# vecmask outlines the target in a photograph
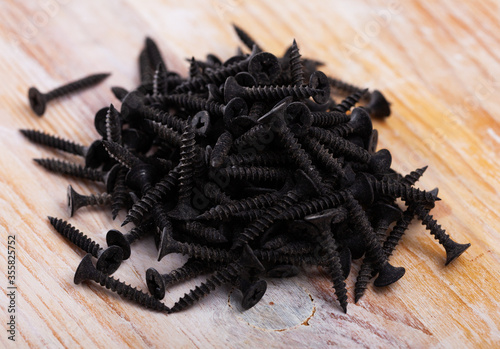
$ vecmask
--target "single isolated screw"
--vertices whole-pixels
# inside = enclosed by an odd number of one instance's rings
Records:
[[[86,88],[90,87],[97,84],[102,81],[110,75],[108,72],[103,74],[99,74],[91,75],[86,77],[67,84],[46,93],[41,93],[36,87],[31,87],[28,92],[28,96],[31,108],[38,116],[42,116],[45,111],[47,102],[64,95],[67,95],[76,91]]]
[[[67,194],[68,203],[67,208],[68,214],[71,218],[77,210],[82,207],[89,206],[101,206],[110,204],[111,200],[111,194],[106,193],[98,194],[92,194],[87,196],[79,194],[73,189],[71,185],[68,185]]]

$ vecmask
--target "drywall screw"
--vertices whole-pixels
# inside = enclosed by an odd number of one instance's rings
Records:
[[[68,214],[71,218],[77,210],[82,207],[89,206],[102,206],[110,204],[111,200],[111,195],[107,193],[86,195],[82,195],[78,193],[73,189],[71,185],[68,185],[67,194],[67,206]]]
[[[160,274],[156,269],[152,268],[147,269],[146,274],[146,281],[149,291],[155,298],[160,300],[164,298],[166,289],[170,286],[179,282],[190,279],[211,271],[214,269],[213,265],[204,261],[201,261],[193,259],[189,259],[183,266],[166,274]]]
[[[280,100],[288,96],[291,96],[295,98],[305,99],[311,97],[318,103],[323,103],[328,100],[330,93],[330,88],[326,76],[321,71],[316,71],[310,77],[308,86],[275,86],[253,87],[246,87],[240,86],[234,77],[227,77],[224,87],[224,97],[226,102],[227,102],[236,97],[241,97],[245,99],[256,101],[257,100],[271,101]]]
[[[191,290],[177,301],[172,308],[171,307],[172,312],[178,312],[192,305],[203,297],[207,295],[212,291],[218,286],[229,283],[233,283],[237,278],[241,269],[238,263],[231,263],[226,267],[216,272],[205,281],[198,286]]]
[[[186,124],[186,120],[184,120],[177,116],[171,114],[154,106],[145,106],[141,109],[141,113],[144,118],[160,123],[178,132],[182,132],[182,131]]]
[[[345,284],[343,280],[343,271],[338,251],[338,247],[334,238],[331,232],[331,221],[336,212],[327,210],[314,215],[307,216],[303,219],[312,224],[317,231],[321,249],[325,251],[327,260],[325,263],[329,271],[334,287],[337,298],[345,314],[347,311],[347,293]]]
[[[67,140],[66,140],[54,135],[50,135],[41,131],[23,129],[19,131],[27,138],[34,143],[47,146],[56,149],[76,155],[84,157],[86,167],[95,168],[108,161],[109,157],[105,151],[100,140],[96,140],[89,147]]]
[[[284,194],[283,190],[274,192],[267,193],[256,196],[238,200],[232,200],[226,203],[215,206],[206,211],[197,217],[197,219],[206,220],[219,220],[224,221],[228,220],[233,216],[239,213],[258,208],[265,208],[273,205],[280,196]]]
[[[79,284],[84,281],[91,280],[124,297],[147,308],[163,312],[169,313],[172,311],[161,302],[145,293],[129,285],[99,271],[93,266],[90,254],[87,254],[80,263],[75,273],[74,280],[74,284]]]
[[[32,130],[26,129],[21,129],[20,132],[27,138],[34,143],[43,145],[69,153],[81,156],[84,156],[86,152],[86,147],[80,144],[78,144],[72,141],[63,139],[56,136],[50,135],[41,131]]]
[[[366,254],[373,262],[375,270],[377,270],[379,274],[374,283],[375,286],[380,287],[389,285],[400,279],[405,274],[405,269],[401,267],[396,268],[389,264],[382,249],[381,245],[378,241],[365,213],[359,203],[349,194],[348,199],[346,202],[346,207],[350,213],[350,219],[353,225],[358,228],[358,230],[362,232],[367,249],[366,250]]]
[[[440,244],[445,248],[446,254],[446,258],[445,265],[449,264],[467,250],[471,245],[470,243],[464,244],[457,243],[451,239],[449,235],[441,227],[429,212],[430,210],[425,208],[423,205],[416,205],[415,209],[415,213],[422,222]]]
[[[238,280],[238,288],[242,294],[241,305],[244,310],[248,310],[257,304],[261,300],[265,293],[267,289],[267,282],[261,279],[255,281],[240,277]]]
[[[408,186],[392,180],[382,181],[376,179],[372,176],[370,176],[370,182],[373,187],[374,192],[377,193],[394,198],[400,198],[405,201],[412,202],[434,203],[436,201],[440,200],[436,192],[430,191],[423,191],[419,189],[413,188]]]
[[[158,64],[154,73],[153,80],[153,90],[152,92],[153,96],[157,96],[167,94],[168,92],[168,83],[167,72],[165,67],[162,63],[158,63]]]
[[[151,233],[155,227],[152,221],[149,221],[131,229],[128,233],[124,234],[119,231],[115,229],[109,230],[106,235],[106,241],[108,246],[117,246],[121,248],[123,252],[123,260],[127,260],[130,256],[131,252],[131,244],[145,236]]]
[[[390,116],[390,104],[385,98],[381,92],[377,90],[370,93],[369,100],[367,104],[364,107],[371,116],[377,118],[384,118]]]
[[[224,243],[228,241],[224,234],[221,232],[222,226],[218,229],[205,225],[199,222],[193,221],[183,221],[175,225],[182,231],[187,233],[193,236],[201,239],[209,243]]]
[[[386,233],[391,223],[402,218],[402,213],[400,209],[394,206],[381,203],[372,206],[371,210],[374,218],[373,223],[375,235],[378,239],[379,243],[382,245],[386,239]],[[365,257],[359,271],[355,286],[355,302],[357,302],[363,295],[367,287],[367,285],[372,276],[373,267],[372,263],[368,257]]]
[[[220,169],[216,171],[217,176],[224,178],[233,178],[241,180],[250,180],[254,182],[269,182],[284,181],[285,179],[291,172],[289,169],[278,167],[245,166],[232,166]]]
[[[97,74],[88,76],[83,78],[64,85],[60,87],[50,91],[46,93],[41,93],[36,87],[31,87],[28,91],[28,96],[31,108],[38,116],[42,116],[45,111],[47,102],[64,95],[67,95],[76,91],[96,85],[111,74],[105,73],[103,74]]]
[[[411,186],[415,184],[420,178],[424,173],[427,170],[428,166],[424,166],[424,167],[416,169],[415,171],[412,171],[408,174],[404,176],[401,180],[402,183]]]
[[[101,246],[85,235],[66,221],[49,216],[48,218],[51,224],[55,229],[59,233],[66,238],[76,246],[98,259],[97,262],[97,268],[101,271],[107,274],[113,274],[119,267],[123,259],[123,252],[119,247],[115,246],[109,247],[105,250],[100,247]]]
[[[185,243],[174,240],[172,236],[172,229],[168,227],[166,228],[162,228],[162,230],[158,252],[158,262],[165,256],[171,253],[179,253],[210,262],[225,262],[234,260],[236,255],[234,252],[219,248],[214,248],[203,245],[191,243]]]
[[[79,165],[70,162],[53,159],[32,159],[37,163],[51,172],[74,176],[84,179],[88,179],[97,182],[103,182],[111,189],[107,191],[111,193],[112,186],[116,174],[115,171],[119,168],[114,166],[111,170],[106,172],[89,168],[85,168]]]
[[[329,77],[328,80],[330,84],[334,91],[339,92],[343,94],[351,95],[357,92],[367,91],[366,90],[357,86],[353,85],[341,80],[334,78]],[[368,94],[364,93],[366,97],[366,95]]]

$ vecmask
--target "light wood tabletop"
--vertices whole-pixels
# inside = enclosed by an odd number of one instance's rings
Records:
[[[311,1],[305,2],[222,0],[200,1],[84,1],[58,0],[22,1],[4,0],[0,6],[0,187],[0,302],[2,347],[239,347],[489,347],[500,347],[500,193],[500,5],[495,1]],[[406,275],[397,283],[379,290],[371,286],[357,304],[353,303],[354,282],[360,263],[354,263],[347,284],[349,299],[348,314],[344,314],[338,306],[328,275],[316,268],[291,279],[268,280],[268,290],[260,304],[246,312],[233,305],[231,287],[220,288],[188,310],[170,316],[146,310],[93,283],[73,284],[74,271],[85,254],[57,234],[49,223],[46,216],[62,217],[106,247],[105,234],[111,228],[119,229],[124,212],[113,222],[110,209],[81,208],[71,219],[66,212],[66,189],[69,183],[80,193],[103,192],[103,185],[48,173],[31,159],[51,156],[73,161],[78,159],[28,142],[18,131],[22,128],[42,130],[87,145],[99,137],[93,125],[95,112],[111,103],[120,105],[109,89],[114,85],[132,89],[139,84],[137,58],[147,35],[156,40],[169,68],[187,76],[187,57],[204,58],[208,52],[225,59],[233,55],[240,44],[231,24],[236,23],[245,30],[266,50],[280,56],[295,37],[303,56],[324,62],[323,72],[355,84],[382,91],[392,105],[391,117],[373,122],[379,133],[379,147],[391,150],[394,168],[403,174],[428,164],[429,168],[417,186],[424,189],[439,187],[440,199],[432,213],[455,241],[473,244],[462,256],[446,267],[444,251],[419,221],[414,220],[390,262],[406,268]],[[180,265],[182,257],[170,256],[157,263],[153,239],[147,239],[135,245],[132,257],[123,263],[115,276],[142,290],[147,290],[144,271],[151,266],[164,273]],[[50,103],[44,116],[39,118],[30,109],[27,98],[28,87],[37,86],[42,92],[88,74],[109,71],[112,75],[96,87]],[[198,278],[168,290],[164,302],[170,305],[204,278]],[[15,235],[15,285],[8,284],[9,248]],[[9,340],[10,316],[15,315],[15,343]]]

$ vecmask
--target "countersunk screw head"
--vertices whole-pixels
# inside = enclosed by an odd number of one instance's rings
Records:
[[[387,286],[397,281],[404,276],[405,272],[405,267],[395,267],[388,263],[385,263],[383,267],[379,271],[378,277],[374,280],[374,286],[378,287],[382,287]]]
[[[91,254],[87,254],[82,260],[79,265],[75,273],[74,278],[74,282],[75,284],[79,284],[82,282],[86,280],[93,279],[95,275],[96,270],[92,263],[92,256]]]
[[[258,280],[258,281],[249,285],[244,291],[242,289],[243,297],[241,302],[241,306],[246,310],[250,309],[258,303],[264,295],[267,289],[267,282],[264,280]]]
[[[131,249],[130,244],[129,242],[121,232],[115,229],[112,229],[107,232],[106,239],[107,245],[111,247],[112,246],[117,246],[121,248],[123,256],[123,260],[125,260],[129,258],[131,253]]]
[[[44,94],[40,92],[37,88],[33,87],[31,87],[28,92],[28,94],[30,105],[32,109],[35,113],[36,115],[41,116],[44,114],[46,107],[46,102],[47,102]]]
[[[368,103],[365,107],[368,111],[370,115],[376,118],[384,118],[390,116],[391,111],[390,110],[390,104],[379,90],[374,90],[370,95],[370,99]]]
[[[109,275],[113,274],[117,270],[121,264],[123,260],[123,252],[121,248],[117,246],[111,246],[104,250],[98,259],[96,265],[97,270]]]
[[[146,272],[146,281],[148,288],[149,292],[157,299],[163,299],[165,295],[165,285],[164,280],[162,276],[157,270],[153,268],[149,268]]]
[[[268,52],[260,52],[253,57],[249,62],[248,68],[248,72],[255,78],[258,84],[266,85],[270,84],[278,78],[281,73],[281,67],[278,58],[272,54]]]
[[[315,71],[310,77],[309,83],[309,87],[314,89],[323,90],[323,93],[317,94],[313,96],[313,99],[316,103],[321,104],[325,103],[329,100],[330,94],[330,85],[327,76],[323,72],[319,71]]]

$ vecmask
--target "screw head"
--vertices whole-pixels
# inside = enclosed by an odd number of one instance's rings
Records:
[[[205,135],[207,134],[210,127],[210,117],[209,113],[205,110],[201,111],[200,111],[193,116],[191,120],[191,125],[195,134],[200,135]]]
[[[89,168],[98,168],[102,164],[110,160],[109,154],[104,147],[102,140],[96,140],[88,147],[85,156],[85,166]]]
[[[115,229],[112,229],[107,232],[106,239],[106,241],[108,246],[117,246],[121,248],[123,253],[123,260],[127,260],[130,256],[131,252],[131,249],[130,244],[123,234],[119,231]]]
[[[248,112],[248,107],[246,103],[242,98],[237,97],[232,99],[227,104],[224,109],[224,114],[223,119],[226,126],[229,126],[234,118],[238,116],[246,115]]]
[[[405,273],[405,267],[395,267],[387,262],[382,267],[379,271],[379,276],[375,279],[374,284],[377,287],[382,287],[387,286],[399,280]]]
[[[289,104],[286,108],[285,118],[291,131],[298,136],[305,136],[312,124],[312,116],[310,111],[308,107],[304,103],[298,102],[294,102]]]
[[[72,217],[77,209],[80,207],[78,198],[82,196],[76,192],[72,187],[71,185],[68,185],[67,192],[67,212],[70,218],[71,217]]]
[[[36,115],[41,116],[44,114],[46,107],[46,102],[47,102],[45,97],[37,88],[33,87],[31,87],[28,91],[28,96],[31,108],[35,113]]]
[[[123,259],[123,252],[121,248],[117,246],[111,246],[104,250],[98,259],[96,265],[97,270],[109,275],[113,274],[120,266]]]
[[[370,99],[366,107],[369,111],[371,116],[378,118],[384,118],[390,116],[391,111],[390,110],[390,104],[379,90],[374,90],[370,95]]]
[[[447,244],[443,247],[445,247],[446,255],[446,259],[445,266],[446,266],[453,261],[468,249],[471,245],[470,243],[464,244],[457,243],[453,241],[450,241],[452,242]]]
[[[157,270],[153,268],[149,268],[146,272],[146,281],[148,288],[149,291],[155,298],[160,300],[164,298],[165,294],[165,284],[162,276],[161,275]]]
[[[313,99],[316,103],[321,104],[325,103],[329,100],[330,96],[330,85],[327,76],[323,72],[319,71],[315,71],[315,72],[311,74],[309,82],[309,87],[315,89],[322,90],[322,93],[316,94]]]
[[[392,163],[392,156],[389,150],[385,149],[382,149],[373,154],[369,162],[369,165],[373,172],[373,173],[378,174],[387,173],[389,170]]]
[[[76,284],[80,284],[82,282],[86,280],[93,279],[96,274],[96,270],[93,264],[92,263],[92,255],[89,253],[85,255],[85,256],[81,261],[75,273],[74,279],[74,283]]]
[[[237,74],[236,73],[235,78],[236,80],[240,86],[247,87],[252,87],[257,85],[257,80],[248,72],[241,72]]]
[[[353,109],[351,114],[351,118],[348,123],[356,130],[355,133],[365,139],[367,139],[371,134],[373,129],[373,125],[370,117],[366,110],[358,107]]]
[[[258,84],[268,85],[275,81],[281,73],[281,67],[278,58],[272,54],[268,52],[260,52],[254,56],[250,59],[248,67],[248,71],[256,80]]]
[[[241,303],[243,309],[247,310],[251,308],[257,304],[261,299],[264,295],[267,289],[267,282],[264,280],[259,280],[248,287],[243,294],[243,297]]]

